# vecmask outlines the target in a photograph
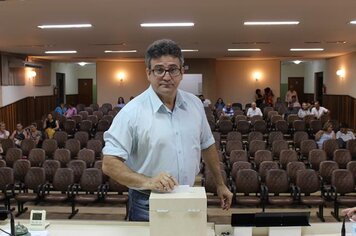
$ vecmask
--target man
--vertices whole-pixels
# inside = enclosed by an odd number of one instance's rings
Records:
[[[76,106],[75,108],[73,104],[69,104],[69,107],[64,114],[64,115],[66,118],[70,118],[75,115],[77,115],[77,111]]]
[[[263,116],[262,112],[261,112],[260,108],[256,107],[256,103],[254,101],[253,103],[252,101],[251,106],[248,110],[247,113],[247,117],[251,118],[252,117],[257,115],[259,116]]]
[[[290,85],[289,89],[286,94],[285,98],[285,102],[288,104],[292,101],[292,97],[295,96],[296,98],[297,103],[298,101],[298,97],[297,93],[294,89],[294,86],[292,85]]]
[[[231,117],[234,116],[234,109],[233,111],[231,103],[229,103],[223,108],[222,112],[222,116],[227,116]]]
[[[56,107],[54,111],[60,115],[61,116],[63,116],[67,110],[64,103],[62,101],[59,105],[59,106]]]
[[[302,105],[303,106],[299,109],[298,113],[298,117],[301,119],[302,119],[306,116],[311,114],[311,112],[310,111],[307,103],[303,102]]]
[[[10,132],[6,130],[6,126],[4,122],[0,122],[0,139],[8,139],[10,135]]]
[[[149,221],[149,191],[171,192],[177,184],[194,186],[195,177],[199,171],[200,158],[201,152],[207,166],[213,174],[222,208],[227,209],[231,206],[232,194],[224,184],[219,167],[219,161],[213,138],[201,101],[194,95],[177,89],[184,73],[182,52],[178,45],[170,40],[158,40],[147,49],[145,60],[147,78],[151,86],[145,91],[125,106],[115,118],[109,130],[104,134],[105,146],[103,150],[104,157],[103,162],[103,170],[106,175],[120,183],[129,187],[129,221]]]
[[[330,113],[329,112],[329,110],[319,105],[321,104],[317,101],[316,101],[313,108],[311,110],[311,114],[315,116],[318,119],[320,119],[322,115]]]
[[[336,133],[336,138],[339,144],[339,147],[342,148],[346,148],[346,145],[347,141],[355,139],[355,137],[352,131],[347,128],[349,127],[345,124],[343,122],[340,126],[340,130]]]
[[[206,107],[211,107],[211,101],[210,100],[205,98],[204,95],[200,94],[202,95],[199,95],[199,97],[202,102],[205,108]]]

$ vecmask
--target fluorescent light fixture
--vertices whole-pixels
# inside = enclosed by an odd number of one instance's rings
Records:
[[[190,22],[184,22],[180,23],[143,23],[139,25],[142,27],[193,27],[194,25],[194,23]]]
[[[180,51],[185,52],[197,52],[200,50],[196,49],[183,49]]]
[[[138,51],[136,50],[116,50],[118,51],[110,50],[106,50],[103,52],[108,53],[135,53]]]
[[[232,49],[228,49],[228,51],[233,52],[241,52],[239,51],[244,52],[258,52],[262,50],[258,48],[234,48]]]
[[[257,25],[298,25],[299,23],[299,21],[248,21],[244,22],[244,25],[256,26]]]
[[[298,60],[294,60],[293,63],[298,65],[299,64],[303,61]]]
[[[354,20],[352,21],[348,22],[351,24],[356,24],[356,20]]]
[[[324,51],[324,49],[322,48],[291,48],[290,51]]]
[[[91,63],[85,62],[78,62],[80,63],[76,63],[81,66],[84,66]]]
[[[74,50],[69,50],[67,51],[45,51],[46,54],[73,54],[78,52]]]
[[[38,28],[45,29],[60,29],[77,28],[89,28],[93,26],[90,24],[63,24],[61,25],[41,25],[37,26]]]

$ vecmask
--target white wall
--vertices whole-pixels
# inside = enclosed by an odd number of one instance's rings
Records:
[[[282,63],[281,70],[281,84],[288,84],[288,77],[304,77],[305,67],[304,63],[297,64],[291,63]]]
[[[92,64],[88,64],[84,66],[79,66],[81,65],[76,64],[77,78],[80,79],[93,79],[93,85],[96,85],[96,64],[94,63]]]
[[[314,77],[316,72],[325,72],[323,73],[324,79],[324,84],[327,83],[327,77],[328,77],[326,73],[326,60],[316,60],[312,61],[309,61],[305,63],[304,85],[304,92],[306,93],[310,93],[314,94],[314,88],[315,86],[314,81]]]

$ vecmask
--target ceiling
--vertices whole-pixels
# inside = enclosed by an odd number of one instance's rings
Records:
[[[198,49],[199,52],[185,52],[185,58],[208,58],[263,59],[267,58],[290,59],[328,58],[356,51],[356,25],[347,24],[352,20],[356,20],[356,0],[337,1],[333,0],[294,1],[288,0],[186,0],[174,1],[152,0],[148,1],[128,0],[7,0],[0,2],[0,51],[25,54],[42,57],[46,56],[43,51],[52,50],[78,50],[77,54],[45,57],[58,60],[79,61],[87,61],[121,59],[135,59],[142,58],[148,45],[155,40],[161,38],[170,38],[176,41],[185,49]],[[194,22],[196,26],[189,28],[140,28],[142,22]],[[263,20],[298,20],[301,24],[292,26],[244,26],[243,21],[260,21]],[[94,27],[87,29],[60,29],[44,30],[37,28],[38,25],[49,24],[73,24],[75,23],[90,23]],[[324,48],[324,52],[290,52],[289,49],[298,47],[307,48],[311,47]],[[262,52],[228,52],[227,48],[252,48],[260,48]],[[136,49],[138,53],[114,54],[105,54],[103,50],[131,50]],[[337,41],[346,41],[346,43],[334,43]]]

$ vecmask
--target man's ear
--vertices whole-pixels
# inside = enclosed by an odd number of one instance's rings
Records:
[[[148,80],[150,80],[150,76],[151,72],[150,69],[146,68],[146,75]]]

